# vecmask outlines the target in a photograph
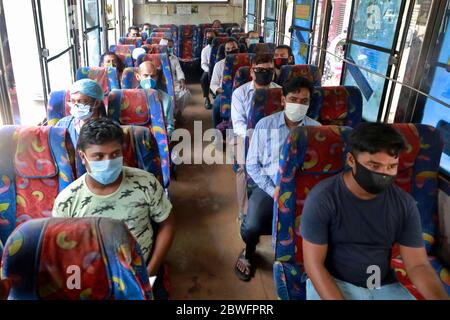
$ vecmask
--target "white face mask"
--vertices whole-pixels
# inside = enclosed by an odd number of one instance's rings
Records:
[[[78,104],[72,104],[70,110],[71,115],[78,120],[83,121],[92,117],[93,113],[91,110],[92,109],[90,105]]]
[[[285,113],[288,119],[293,122],[301,122],[305,117],[307,113],[309,106],[310,105],[305,105],[301,104],[286,102]]]

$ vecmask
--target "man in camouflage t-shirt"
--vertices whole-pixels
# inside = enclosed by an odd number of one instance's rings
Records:
[[[87,173],[74,182],[59,194],[54,204],[53,217],[71,217],[75,218],[88,217],[105,217],[124,221],[139,244],[145,259],[148,263],[147,269],[150,276],[154,276],[158,273],[160,268],[173,240],[174,228],[174,219],[171,213],[172,206],[159,182],[152,174],[142,170],[123,166],[122,146],[124,137],[122,129],[109,119],[102,118],[87,122],[80,132],[78,143],[78,150],[83,163],[86,167]],[[156,237],[153,235],[152,222],[159,224]]]

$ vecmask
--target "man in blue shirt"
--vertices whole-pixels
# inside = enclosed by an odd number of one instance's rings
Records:
[[[324,180],[311,190],[307,198],[303,210],[300,228],[300,233],[303,238],[303,255],[305,268],[308,276],[306,293],[308,300],[327,299],[371,300],[410,300],[414,298],[398,281],[390,264],[392,245],[398,244],[408,277],[426,299],[449,299],[436,273],[430,264],[423,243],[420,216],[414,199],[407,193],[393,184],[397,174],[400,151],[405,148],[405,143],[401,135],[389,125],[376,123],[362,123],[350,135],[350,151],[347,155],[347,162],[351,170]]]
[[[72,142],[75,147],[77,146],[78,138],[81,127],[89,120],[98,118],[101,116],[106,116],[106,112],[103,106],[104,93],[103,90],[97,82],[89,79],[83,79],[74,83],[70,89],[70,98],[69,103],[71,115],[63,118],[55,125],[58,127],[63,127],[67,129],[70,135]]]
[[[313,88],[311,83],[306,79],[297,77],[284,84],[283,89],[282,105],[284,105],[285,110],[263,118],[256,126],[250,141],[250,146],[246,162],[246,168],[249,175],[257,185],[249,199],[248,211],[241,226],[241,236],[247,247],[241,253],[236,263],[235,270],[236,274],[241,280],[249,281],[253,273],[252,262],[260,235],[270,235],[271,231],[273,212],[274,198],[278,168],[280,150],[288,137],[290,129],[300,126],[316,126],[321,124],[306,116],[309,106]]]
[[[170,141],[171,135],[174,129],[174,102],[172,97],[167,94],[162,88],[162,79],[161,70],[157,68],[151,61],[146,61],[141,63],[139,67],[139,71],[136,77],[140,84],[139,84],[138,88],[143,89],[153,89],[158,91],[160,95],[160,100],[163,107],[164,114],[166,125],[167,133]]]

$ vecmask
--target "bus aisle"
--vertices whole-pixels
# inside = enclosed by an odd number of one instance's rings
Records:
[[[176,218],[176,236],[167,259],[169,267],[172,291],[170,299],[234,299],[267,299],[276,300],[272,268],[273,255],[270,236],[263,236],[257,250],[258,256],[258,268],[254,277],[248,282],[242,282],[234,275],[234,267],[236,256],[242,248],[243,243],[239,235],[239,229],[237,221],[237,204],[235,190],[235,175],[232,170],[232,165],[209,165],[205,164],[197,165],[192,164],[177,166],[177,181],[171,180],[170,194]],[[184,113],[185,122],[181,127],[188,130],[193,136],[194,128],[194,121],[202,121],[203,132],[211,127],[211,111],[204,110],[200,84],[193,84],[188,86],[192,94],[192,98]],[[192,155],[196,154],[202,150],[194,149]],[[204,141],[203,145],[204,149],[209,143]]]

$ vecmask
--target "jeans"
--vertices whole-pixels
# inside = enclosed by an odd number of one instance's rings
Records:
[[[221,115],[220,96],[219,94],[215,99],[213,103],[212,112],[213,129],[214,128],[216,128],[222,121],[223,120]]]
[[[382,286],[378,289],[370,289],[359,287],[347,282],[335,279],[337,285],[346,300],[416,300],[416,298],[404,287],[398,282]],[[307,300],[321,300],[320,296],[315,289],[310,279],[308,279],[306,284],[306,288]]]
[[[206,72],[205,71],[201,77],[200,81],[203,94],[204,99],[205,98],[209,97],[210,89],[210,80],[209,73]]]
[[[273,198],[260,188],[256,188],[252,193],[249,200],[247,213],[241,226],[241,236],[246,245],[246,259],[251,258],[256,250],[256,245],[258,244],[260,235],[272,235],[272,228],[273,210],[274,202]]]

